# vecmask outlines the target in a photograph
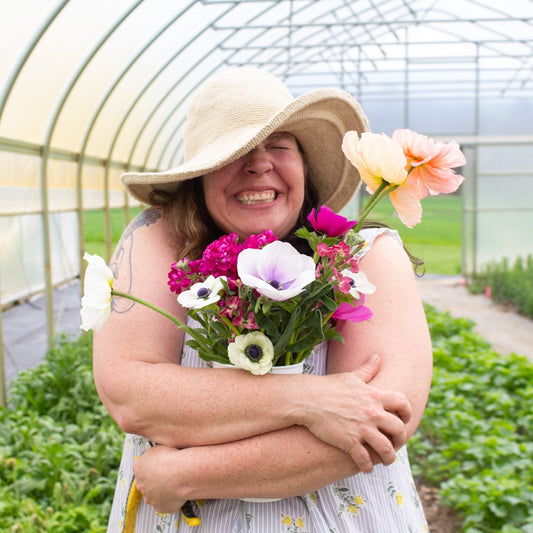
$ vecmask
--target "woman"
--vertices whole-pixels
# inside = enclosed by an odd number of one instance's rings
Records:
[[[115,301],[111,315],[94,339],[94,368],[96,387],[106,407],[127,435],[108,532],[121,530],[134,457],[136,482],[145,497],[138,514],[136,531],[190,531],[177,512],[185,500],[195,500],[202,525],[195,531],[222,532],[391,532],[424,531],[427,526],[414,487],[404,445],[420,422],[431,382],[431,343],[410,262],[394,232],[375,228],[364,235],[370,243],[359,265],[378,289],[365,300],[375,316],[367,322],[337,325],[346,342],[321,343],[307,361],[314,374],[255,376],[233,370],[209,369],[191,348],[184,346],[184,334],[165,318],[129,301]],[[200,88],[190,107],[184,136],[186,161],[179,167],[162,173],[123,175],[123,182],[129,193],[144,203],[159,206],[143,213],[129,225],[114,255],[115,288],[144,298],[184,320],[186,315],[166,285],[169,266],[179,258],[199,256],[207,244],[224,233],[236,232],[241,240],[270,228],[280,239],[291,239],[291,233],[303,223],[311,208],[325,204],[337,212],[351,199],[360,182],[357,174],[340,150],[343,134],[349,130],[364,131],[369,126],[358,105],[349,94],[336,90],[313,91],[294,100],[283,84],[270,74],[254,69],[231,70]],[[271,503],[251,503],[237,498],[278,498]]]

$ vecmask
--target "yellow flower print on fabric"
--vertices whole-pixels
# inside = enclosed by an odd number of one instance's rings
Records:
[[[387,491],[389,494],[394,500],[396,504],[400,507],[402,507],[404,502],[404,497],[402,493],[396,489],[393,483],[394,482],[389,482],[389,484],[387,487]]]
[[[282,515],[281,522],[286,528],[287,533],[305,533],[303,529],[305,525],[303,518],[297,518],[295,519],[287,515]]]
[[[360,506],[364,505],[365,502],[361,495],[356,495],[354,499],[354,503],[358,506]]]
[[[355,495],[351,494],[347,487],[334,487],[333,489],[334,493],[338,500],[337,511],[337,515],[340,516],[344,513],[348,513],[354,516],[359,514],[360,509],[364,506],[366,502],[364,498],[359,494]]]

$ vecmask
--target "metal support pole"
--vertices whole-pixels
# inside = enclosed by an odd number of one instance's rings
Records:
[[[106,164],[104,174],[104,218],[105,240],[106,258],[106,262],[109,263],[111,258],[112,250],[112,228],[111,221],[110,198],[110,193],[109,188],[110,184],[109,175],[109,166],[110,165]]]
[[[478,171],[479,147],[477,143],[474,148],[475,152],[475,165],[473,174],[474,178],[473,197],[473,203],[472,207],[473,213],[473,240],[472,269],[471,275],[477,273],[478,267],[477,255],[478,249],[478,194],[479,180]],[[475,86],[474,125],[474,134],[477,138],[480,133],[480,49],[480,45],[476,44],[476,49]]]
[[[2,317],[1,296],[1,279],[0,282],[0,406],[5,408],[7,400],[6,382],[5,367],[4,345],[3,336]]]
[[[51,344],[55,336],[54,319],[53,292],[52,266],[51,261],[50,215],[48,193],[48,180],[47,167],[49,159],[48,145],[44,145],[41,156],[40,177],[41,199],[41,205],[43,240],[44,268],[45,295],[46,299],[46,316],[48,343]]]

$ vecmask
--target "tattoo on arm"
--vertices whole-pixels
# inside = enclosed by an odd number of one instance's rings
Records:
[[[124,232],[116,247],[110,262],[109,266],[113,273],[115,279],[118,279],[119,271],[124,292],[130,292],[132,285],[133,268],[132,259],[132,253],[134,233],[139,228],[143,226],[149,226],[157,222],[162,216],[161,210],[156,208],[149,208],[138,215],[129,225]],[[124,313],[131,309],[135,303],[124,298],[112,298],[111,310],[120,313]]]

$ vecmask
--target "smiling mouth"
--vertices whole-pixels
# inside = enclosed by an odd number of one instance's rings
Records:
[[[262,191],[264,192],[242,193],[235,196],[236,200],[240,203],[244,205],[255,205],[274,201],[278,194],[274,191]]]

